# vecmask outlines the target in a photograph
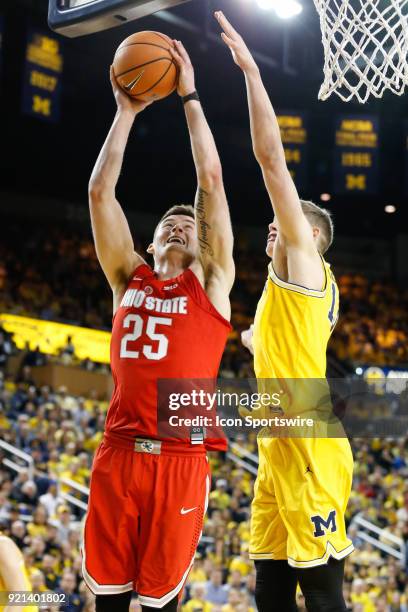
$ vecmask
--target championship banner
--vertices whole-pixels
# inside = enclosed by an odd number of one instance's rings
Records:
[[[378,184],[378,160],[379,136],[378,117],[369,115],[343,115],[336,118],[334,163],[334,192],[338,194],[351,193],[360,193],[373,194],[377,192]]]
[[[278,111],[277,118],[285,153],[286,162],[291,175],[297,187],[300,191],[307,189],[307,149],[308,139],[307,118],[306,113],[295,111]]]
[[[45,120],[54,122],[58,121],[60,113],[60,98],[62,82],[63,60],[61,41],[54,35],[29,28],[28,33],[25,61],[22,106],[23,113]]]

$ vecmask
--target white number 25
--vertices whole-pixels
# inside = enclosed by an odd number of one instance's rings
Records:
[[[168,345],[168,339],[164,334],[156,333],[156,326],[161,325],[172,326],[172,318],[165,318],[150,316],[147,321],[146,330],[146,336],[152,340],[158,342],[157,351],[153,350],[151,345],[147,344],[143,345],[142,350],[144,356],[148,359],[155,360],[159,360],[167,355]],[[141,316],[137,314],[128,314],[124,320],[123,326],[127,329],[133,326],[133,330],[121,339],[120,358],[128,358],[139,359],[139,351],[130,350],[127,346],[128,342],[134,341],[141,337],[143,330],[143,320]]]

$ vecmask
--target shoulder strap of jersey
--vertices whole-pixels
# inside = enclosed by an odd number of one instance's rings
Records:
[[[277,275],[274,269],[272,259],[268,266],[268,275],[273,284],[283,289],[291,291],[295,293],[313,297],[323,298],[325,295],[328,283],[328,265],[325,261],[323,257],[320,255],[325,276],[325,283],[324,287],[321,291],[312,289],[290,282],[285,281],[279,277]]]
[[[197,305],[211,315],[215,317],[231,329],[232,329],[230,322],[225,319],[216,309],[209,299],[207,294],[196,275],[191,269],[186,269],[183,274],[179,277],[186,290]]]
[[[133,280],[137,280],[137,278],[142,279],[154,276],[154,272],[151,267],[147,264],[146,263],[142,263],[137,266],[133,272],[129,280],[129,281]]]

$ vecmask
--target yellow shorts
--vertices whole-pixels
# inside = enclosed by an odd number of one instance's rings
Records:
[[[353,462],[351,449],[347,438],[276,438],[258,437],[259,467],[252,506],[251,523],[250,557],[255,560],[266,559],[287,560],[292,567],[305,568],[326,564],[330,557],[340,560],[350,554],[354,548],[346,533],[344,515],[352,486]]]

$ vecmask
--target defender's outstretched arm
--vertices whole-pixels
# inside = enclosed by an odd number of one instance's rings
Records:
[[[228,205],[223,183],[221,163],[213,136],[208,124],[200,102],[196,100],[190,100],[184,106],[190,137],[198,184],[195,205],[197,229],[199,239],[202,265],[206,277],[218,275],[228,293],[233,286],[235,270],[232,253],[233,249],[233,235]],[[180,41],[174,41],[173,56],[179,67],[179,77],[178,94],[183,97],[195,92],[194,70],[189,57],[184,47]]]
[[[148,104],[134,101],[121,91],[117,84],[111,67],[111,81],[118,108],[113,124],[98,158],[89,183],[89,201],[92,227],[98,259],[111,287],[114,292],[126,283],[135,267],[144,261],[135,251],[132,236],[126,218],[120,205],[116,198],[115,191],[122,165],[124,153],[132,125],[137,114],[143,110]]]
[[[287,167],[277,119],[268,95],[263,84],[258,67],[243,39],[224,16],[222,12],[216,12],[215,16],[223,31],[221,35],[224,41],[230,49],[235,63],[244,71],[247,91],[253,149],[256,158],[261,168],[274,211],[278,220],[280,232],[288,244],[315,249],[314,242],[308,227],[308,222],[302,210],[297,190]]]

